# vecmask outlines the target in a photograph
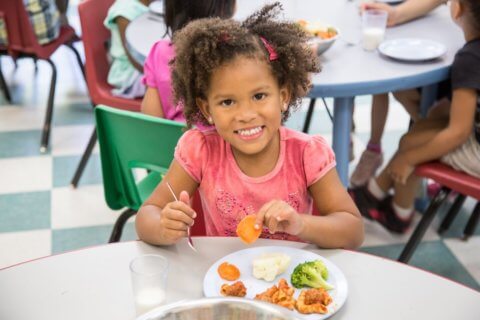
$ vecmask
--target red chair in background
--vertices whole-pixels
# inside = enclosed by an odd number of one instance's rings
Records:
[[[432,162],[418,166],[414,172],[417,176],[434,180],[443,186],[442,188],[432,200],[402,252],[398,261],[408,263],[415,250],[422,239],[428,227],[431,223],[437,212],[439,207],[443,204],[452,190],[460,194],[459,195],[446,217],[440,228],[440,232],[445,230],[453,220],[453,219],[458,212],[466,196],[469,196],[480,201],[480,179],[471,176],[465,173],[457,171],[450,167],[439,162]],[[479,221],[480,215],[480,202],[477,202],[465,229],[464,236],[466,238],[472,234]]]
[[[110,66],[108,59],[108,53],[107,44],[111,37],[110,31],[104,27],[103,22],[111,5],[113,4],[114,0],[87,0],[80,3],[78,7],[82,32],[82,36],[85,52],[85,59],[86,79],[87,85],[91,99],[94,105],[102,104],[125,110],[136,111],[140,111],[141,99],[134,100],[117,97],[111,94],[112,87],[108,84],[107,79]],[[94,129],[83,155],[72,179],[71,184],[75,189],[77,185],[97,140],[96,130]]]
[[[69,26],[61,26],[59,37],[48,44],[40,45],[30,22],[29,17],[22,0],[0,0],[0,11],[3,13],[8,37],[8,43],[5,50],[0,50],[0,54],[4,55],[8,55],[15,59],[26,57],[36,59],[44,60],[52,67],[52,73],[46,113],[42,134],[40,151],[45,152],[48,148],[53,112],[53,106],[55,93],[56,75],[57,73],[55,65],[50,58],[55,51],[62,45],[68,46],[74,53],[83,74],[83,64],[79,54],[73,46],[74,42],[79,40],[73,28]]]

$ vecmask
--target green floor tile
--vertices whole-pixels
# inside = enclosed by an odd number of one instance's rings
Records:
[[[36,156],[40,155],[40,148],[41,130],[29,130],[27,131],[22,131],[0,132],[0,158],[26,157],[31,156]]]
[[[82,248],[90,246],[105,244],[108,242],[113,225],[106,225],[104,226],[84,227],[76,228],[52,230],[52,252],[53,254]],[[125,241],[134,240],[138,238],[135,231],[133,222],[127,224],[124,229],[121,241]]]
[[[51,204],[50,191],[45,191],[43,192],[36,192],[0,195],[0,232],[8,232],[23,231],[41,229],[48,229],[51,225],[51,220],[50,216]]]
[[[423,242],[419,245],[411,259],[409,264],[450,279],[470,287],[476,290],[480,290],[480,285],[476,281],[456,258],[444,243],[440,241],[431,241],[427,242]],[[395,260],[399,257],[404,245],[393,245],[361,248],[360,251],[361,251]]]
[[[61,104],[55,105],[54,118],[54,126],[76,125],[93,124],[94,120],[92,105],[87,102],[85,103],[75,103]]]
[[[62,187],[70,185],[71,180],[82,156],[62,156],[62,157],[53,157],[53,187]],[[99,154],[92,154],[85,168],[80,180],[79,185],[83,185],[102,184],[101,164]]]

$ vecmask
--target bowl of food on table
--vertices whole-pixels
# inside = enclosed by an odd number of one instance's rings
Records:
[[[311,37],[310,42],[313,48],[315,48],[317,55],[321,55],[330,48],[340,35],[338,28],[328,24],[316,21],[299,20],[298,23]]]

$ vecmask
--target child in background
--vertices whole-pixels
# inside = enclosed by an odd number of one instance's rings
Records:
[[[365,150],[363,152],[357,165],[350,178],[350,186],[357,187],[365,185],[374,175],[383,162],[383,155],[381,141],[388,113],[389,105],[389,99],[388,94],[380,94],[372,96],[371,125],[370,138]],[[433,10],[445,2],[445,0],[408,0],[398,5],[393,6],[386,3],[379,2],[363,3],[361,6],[361,11],[378,9],[383,10],[388,12],[388,17],[387,26],[391,27],[402,24],[424,15]],[[416,89],[411,89],[397,92],[393,92],[393,96],[401,103],[409,114],[413,122],[419,119],[421,91]],[[437,101],[444,97],[449,90],[449,85],[442,82],[439,87],[439,94]]]
[[[413,204],[419,178],[412,174],[416,165],[436,159],[470,175],[480,178],[480,21],[480,2],[476,0],[452,0],[450,10],[452,18],[462,29],[467,42],[456,55],[451,70],[451,79],[452,89],[450,100],[446,99],[439,102],[425,119],[418,120],[409,132],[403,136],[400,142],[399,149],[387,166],[378,177],[371,179],[367,187],[354,188],[350,192],[363,215],[370,219],[374,219],[391,231],[400,233],[405,232],[410,225],[414,214]],[[393,198],[387,194],[392,187],[394,192]]]
[[[308,36],[295,23],[274,20],[282,7],[277,3],[266,6],[242,23],[233,20],[201,19],[192,22],[173,35],[176,54],[172,67],[172,76],[175,99],[183,104],[188,128],[197,122],[213,126],[210,130],[189,129],[178,142],[173,162],[164,178],[140,209],[136,219],[136,226],[139,237],[146,242],[159,245],[174,244],[187,235],[187,228],[193,224],[196,214],[189,205],[190,196],[199,188],[204,216],[207,236],[234,236],[239,221],[247,215],[256,214],[256,229],[264,229],[263,237],[308,241],[321,247],[336,248],[356,248],[363,242],[363,223],[357,208],[340,181],[336,172],[334,153],[322,137],[308,135],[285,128],[282,124],[299,104],[310,88],[309,73],[320,71],[318,61],[307,45]],[[178,194],[179,201],[175,201],[168,188],[167,181]],[[314,204],[322,216],[310,215]]]
[[[125,31],[129,23],[136,18],[148,11],[148,6],[152,0],[116,0],[109,10],[105,19],[104,24],[111,32],[110,54],[113,61],[110,67],[107,82],[114,87],[112,94],[125,98],[132,99],[145,96],[145,87],[141,82],[143,67],[136,62],[130,55],[126,47]]]
[[[177,121],[185,121],[181,107],[177,107],[172,100],[171,73],[169,62],[174,58],[174,49],[170,40],[159,40],[152,48],[145,62],[143,82],[147,89],[142,104],[142,112],[151,115]],[[194,0],[164,0],[164,19],[166,28],[166,32],[171,38],[174,33],[182,28],[192,20],[209,17],[230,18],[234,15],[236,0],[206,0],[202,1]]]

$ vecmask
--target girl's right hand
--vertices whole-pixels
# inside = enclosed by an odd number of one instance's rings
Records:
[[[196,217],[196,213],[190,206],[189,195],[185,190],[180,193],[179,201],[174,201],[167,204],[161,212],[159,231],[162,235],[162,238],[167,242],[171,244],[175,243],[182,238],[187,236],[187,229],[192,226]]]

